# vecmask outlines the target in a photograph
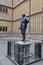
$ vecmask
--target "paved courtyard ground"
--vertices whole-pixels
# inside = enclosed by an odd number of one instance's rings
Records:
[[[30,65],[43,65],[43,60],[40,61],[32,64]]]
[[[0,40],[0,65],[15,65],[6,57],[7,51],[7,41],[3,40]]]
[[[13,63],[6,57],[7,53],[7,42],[8,38],[7,40],[5,39],[0,39],[0,65],[16,65]],[[43,65],[43,60],[40,61],[33,64],[30,65]]]

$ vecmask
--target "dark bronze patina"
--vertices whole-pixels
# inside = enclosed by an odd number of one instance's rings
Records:
[[[22,16],[20,27],[19,29],[21,29],[21,33],[23,38],[22,41],[25,41],[25,37],[26,35],[25,34],[27,26],[27,25],[29,22],[29,18],[26,17],[24,13]]]

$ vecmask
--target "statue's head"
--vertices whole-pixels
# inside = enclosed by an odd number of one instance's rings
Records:
[[[22,17],[25,17],[25,14],[22,14]]]

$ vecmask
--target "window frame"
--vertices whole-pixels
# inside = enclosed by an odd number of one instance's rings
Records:
[[[2,26],[0,26],[0,32],[7,32],[8,31],[8,27]]]
[[[0,12],[4,13],[8,13],[8,7],[4,7],[0,6]]]

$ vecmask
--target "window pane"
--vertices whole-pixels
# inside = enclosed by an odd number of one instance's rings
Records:
[[[8,13],[8,10],[5,6],[3,9],[3,12]]]
[[[6,8],[6,13],[8,13],[8,8]]]
[[[7,27],[3,27],[3,31],[7,31]]]
[[[0,27],[0,31],[2,31],[2,27]]]
[[[3,27],[3,31],[5,31],[5,27]]]
[[[5,12],[5,8],[3,8],[3,12]]]
[[[6,30],[7,32],[7,28],[6,26]]]
[[[0,6],[0,11],[2,11],[2,8]]]

